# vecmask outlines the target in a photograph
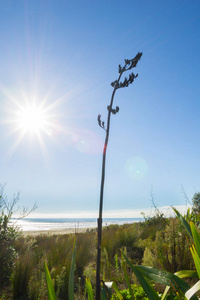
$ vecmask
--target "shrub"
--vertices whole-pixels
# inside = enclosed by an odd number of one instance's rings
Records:
[[[138,263],[141,262],[143,254],[143,250],[142,248],[138,246],[138,237],[134,230],[134,226],[125,224],[125,225],[120,226],[116,225],[114,226],[110,226],[103,230],[102,239],[102,248],[105,247],[108,253],[108,257],[109,261],[114,261],[114,258],[115,254],[120,254],[120,250],[124,247],[126,247],[127,254],[136,262],[134,263]]]
[[[132,292],[134,297],[133,300],[148,300],[148,296],[147,298],[146,294],[143,289],[140,285],[132,284],[131,286]],[[120,293],[123,298],[123,300],[127,300],[132,299],[132,297],[130,293],[130,291],[129,289],[125,289],[121,291],[120,292]],[[120,298],[115,294],[113,294],[111,298],[111,300],[116,300]]]
[[[12,226],[9,224],[12,214],[12,210],[14,206],[18,200],[18,195],[16,198],[14,195],[14,199],[9,203],[5,194],[4,193],[4,187],[0,185],[0,264],[1,268],[0,285],[0,289],[10,284],[10,275],[11,275],[15,260],[17,256],[17,252],[15,250],[14,246],[14,242],[20,234],[19,230],[16,226]]]

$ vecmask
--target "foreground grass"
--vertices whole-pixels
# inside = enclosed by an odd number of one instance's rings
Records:
[[[128,296],[126,288],[125,277],[122,262],[121,249],[133,264],[141,265],[143,264],[163,269],[171,272],[178,271],[182,269],[190,269],[194,266],[192,258],[189,254],[189,247],[186,241],[184,230],[180,225],[176,217],[168,219],[158,216],[151,218],[147,218],[144,222],[131,224],[125,224],[121,226],[115,225],[104,228],[102,238],[102,277],[104,281],[114,281],[118,286],[120,290],[125,290],[124,294]],[[10,284],[1,288],[1,297],[4,299],[47,299],[47,288],[46,284],[44,260],[46,261],[55,289],[57,299],[68,299],[68,286],[74,239],[74,234],[67,234],[65,235],[41,235],[34,237],[21,237],[16,240],[14,245],[17,255],[10,280]],[[84,299],[86,278],[89,278],[93,287],[95,286],[96,266],[96,243],[97,236],[95,231],[83,233],[77,233],[76,238],[77,246],[74,285],[75,295],[75,299]],[[130,284],[139,284],[136,278],[130,271]],[[163,291],[163,287],[159,285],[157,289]]]

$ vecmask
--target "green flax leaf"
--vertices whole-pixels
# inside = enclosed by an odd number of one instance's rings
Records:
[[[156,300],[161,299],[152,287],[146,280],[143,275],[138,269],[135,265],[134,267],[133,265],[128,259],[124,253],[122,253],[126,261],[131,268],[134,273],[142,286],[147,295],[150,300]]]
[[[86,278],[86,289],[88,294],[88,298],[89,300],[93,300],[94,298],[92,286],[89,278]]]
[[[177,276],[166,271],[154,268],[141,266],[137,266],[136,268],[146,277],[149,279],[154,281],[155,282],[163,284],[171,287],[174,291],[180,295],[182,295],[186,293],[190,288],[190,286],[183,280]],[[196,300],[199,299],[195,296],[193,296],[192,299]]]
[[[179,210],[176,210],[173,206],[172,208],[176,214],[180,221],[187,231],[192,239],[193,241],[193,237],[192,234],[191,229],[188,223],[184,218],[178,211]]]
[[[101,300],[109,300],[106,289],[105,288],[104,286],[101,291]]]
[[[192,254],[195,265],[199,278],[200,278],[200,260],[195,247],[193,244],[191,248],[190,246],[190,250]]]
[[[179,277],[180,278],[198,278],[198,275],[196,271],[194,270],[183,270],[179,271],[173,274]],[[166,286],[165,290],[162,296],[161,300],[164,300],[168,293],[170,289],[170,286]],[[173,300],[174,298],[173,294],[170,299],[172,299]]]
[[[196,249],[197,252],[199,257],[200,257],[200,237],[199,233],[196,228],[193,222],[190,222],[191,232],[192,230],[193,239]]]
[[[48,298],[50,300],[56,300],[56,296],[53,284],[50,273],[49,272],[46,262],[44,262],[45,266],[45,271],[47,284]]]
[[[179,277],[180,278],[199,278],[198,275],[198,273],[194,270],[183,270],[179,271],[173,274]]]
[[[196,293],[200,290],[200,281],[199,281],[190,289],[189,289],[185,295],[188,300]]]

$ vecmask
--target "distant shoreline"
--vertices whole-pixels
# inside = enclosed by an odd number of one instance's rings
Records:
[[[56,229],[46,230],[28,231],[22,231],[22,235],[23,237],[32,236],[49,235],[60,235],[69,234],[82,233],[95,230],[97,229],[95,228],[89,227],[91,228],[78,228],[75,232],[75,228]]]
[[[40,218],[28,219],[28,218],[17,221],[12,217],[10,224],[18,227],[22,231],[22,235],[25,236],[31,235],[32,236],[52,234],[62,234],[79,233],[83,232],[96,230],[97,226],[97,222],[96,219],[70,219],[66,218],[64,219],[60,218],[54,219],[46,219]],[[102,226],[104,227],[112,225],[118,225],[129,224],[140,221],[139,219],[133,218],[116,219],[104,219]]]

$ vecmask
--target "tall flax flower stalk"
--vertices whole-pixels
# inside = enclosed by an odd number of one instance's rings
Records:
[[[103,151],[102,170],[101,182],[100,193],[99,216],[98,221],[98,236],[97,255],[97,259],[96,280],[96,300],[100,300],[101,298],[101,291],[100,272],[101,250],[102,223],[103,198],[104,187],[105,177],[105,171],[106,155],[108,143],[110,128],[110,122],[111,114],[115,114],[119,111],[119,107],[113,108],[113,102],[116,90],[120,88],[128,87],[134,80],[138,75],[138,74],[131,73],[127,79],[126,77],[122,80],[124,81],[120,81],[122,76],[124,72],[131,70],[133,68],[135,68],[142,55],[142,53],[138,53],[132,60],[125,59],[125,64],[123,67],[119,64],[118,71],[119,75],[118,79],[111,83],[111,85],[113,88],[110,104],[107,108],[108,112],[107,121],[107,126],[105,126],[105,122],[101,120],[101,115],[98,115],[98,125],[106,131],[106,135],[105,140]]]

